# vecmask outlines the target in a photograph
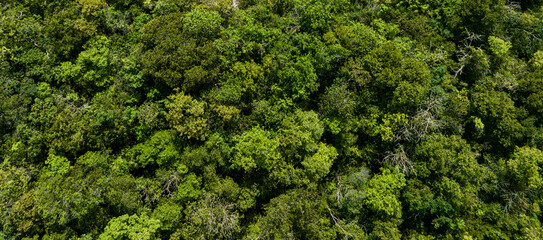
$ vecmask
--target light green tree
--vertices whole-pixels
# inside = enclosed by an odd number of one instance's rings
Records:
[[[127,214],[111,219],[105,229],[103,233],[99,235],[98,239],[103,240],[120,240],[124,239],[135,240],[148,240],[157,239],[157,231],[161,225],[160,221],[151,217],[146,214],[136,215],[138,214],[130,215]]]
[[[208,125],[208,121],[206,113],[206,102],[199,101],[194,99],[189,95],[186,95],[182,92],[169,96],[171,101],[168,106],[169,110],[166,118],[169,122],[171,127],[177,131],[180,135],[189,139],[203,140],[207,137]]]

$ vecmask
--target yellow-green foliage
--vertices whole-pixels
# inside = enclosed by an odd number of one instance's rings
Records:
[[[177,131],[180,135],[188,138],[189,139],[203,140],[207,137],[208,121],[205,110],[207,105],[205,102],[198,101],[189,96],[181,92],[169,97],[171,101],[168,105],[169,109],[168,113],[166,117],[169,122],[171,127]]]
[[[0,239],[370,239],[543,239],[543,23],[543,0],[508,1],[504,0],[157,0],[0,0]]]

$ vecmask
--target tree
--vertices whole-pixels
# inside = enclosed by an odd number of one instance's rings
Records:
[[[305,170],[309,178],[314,181],[318,181],[328,175],[336,157],[338,156],[336,149],[332,146],[328,146],[324,143],[320,143],[314,155],[305,158],[301,163]]]
[[[175,163],[179,156],[179,154],[175,145],[175,137],[171,131],[166,130],[164,131],[156,132],[146,141],[133,147],[127,155],[136,163],[138,167],[145,167],[148,165],[152,165],[164,166],[169,165]]]
[[[368,188],[366,191],[365,203],[371,211],[373,211],[379,216],[401,218],[401,203],[397,197],[396,197],[399,192],[405,185],[405,179],[403,174],[395,174],[387,169],[382,169],[382,173],[371,178],[368,182]]]
[[[521,191],[529,191],[529,189],[538,190],[543,187],[543,179],[541,175],[541,170],[539,166],[543,163],[543,153],[541,150],[528,147],[524,147],[520,148],[517,147],[514,154],[512,158],[507,161],[507,168],[508,176],[512,178],[511,180],[512,182],[510,186]]]
[[[240,231],[239,224],[240,217],[238,212],[236,211],[233,203],[225,202],[224,200],[212,195],[209,195],[189,206],[186,211],[186,224],[181,229],[181,234],[184,238],[203,239],[208,239],[212,238],[217,239],[229,239],[237,236],[238,232]]]
[[[209,10],[202,8],[197,8],[192,10],[185,15],[183,19],[183,31],[190,36],[197,38],[207,38],[212,37],[219,32],[223,20],[217,11]]]
[[[452,234],[462,234],[466,222],[471,218],[477,218],[475,205],[482,203],[479,196],[483,195],[484,183],[491,178],[484,166],[478,164],[476,152],[472,152],[472,148],[465,140],[458,136],[446,136],[438,134],[425,140],[415,151],[415,169],[419,180],[429,183],[424,185],[419,182],[412,182],[410,188],[416,187],[419,193],[413,197],[409,196],[412,200],[418,201],[434,197],[429,206],[418,202],[410,202],[410,211],[417,209],[419,214],[428,215],[429,209],[431,216],[424,223],[428,227],[433,226],[434,229]],[[432,190],[430,195],[426,186]]]
[[[186,95],[182,92],[170,96],[171,103],[168,105],[169,111],[166,118],[169,122],[171,127],[175,129],[180,135],[189,138],[187,139],[205,140],[208,128],[208,120],[206,114],[206,102],[201,102],[192,98],[190,95]]]
[[[541,76],[543,76],[543,71],[539,70],[534,71],[528,74],[519,81],[519,97],[531,114],[537,116],[539,120],[543,118],[543,113],[540,108],[543,107],[543,103],[541,99],[543,95],[543,88],[540,87],[539,83],[541,80]]]
[[[288,192],[272,199],[265,207],[265,214],[259,217],[257,221],[249,227],[246,239],[265,238],[305,238],[328,239],[336,239],[337,233],[329,217],[329,213],[325,202],[320,199],[318,195],[310,192],[306,192],[302,190],[297,189]]]
[[[517,119],[517,110],[514,105],[514,101],[510,98],[508,94],[502,91],[498,91],[491,88],[489,89],[481,86],[476,92],[472,93],[472,97],[471,101],[476,113],[481,117],[482,122],[485,126],[488,139],[495,141],[505,147],[511,147],[521,138],[524,128]]]
[[[281,156],[278,151],[279,143],[276,139],[272,138],[270,132],[264,130],[259,127],[256,127],[252,129],[234,137],[233,139],[236,143],[233,149],[234,153],[234,156],[232,160],[232,168],[243,170],[247,172],[250,172],[258,169],[271,170],[279,164],[281,160]]]
[[[364,58],[363,62],[366,71],[361,72],[363,79],[358,84],[360,85],[364,101],[368,103],[378,103],[380,106],[402,111],[411,111],[425,99],[430,83],[430,74],[424,63],[411,58],[405,58],[401,52],[392,43],[388,42],[374,50]],[[393,99],[391,101],[386,99]]]
[[[47,226],[52,229],[62,229],[62,226],[69,226],[75,229],[89,232],[96,231],[95,226],[101,226],[103,220],[100,215],[105,214],[100,209],[99,205],[104,203],[104,196],[101,191],[108,185],[105,180],[106,172],[104,169],[105,165],[105,154],[96,152],[89,152],[79,158],[76,164],[72,165],[66,157],[57,155],[51,151],[46,161],[47,167],[41,172],[39,180],[33,190],[36,197],[37,206]],[[87,220],[94,220],[87,222]]]
[[[3,184],[0,188],[0,198],[3,203],[0,207],[0,213],[3,220],[0,221],[3,230],[1,236],[7,238],[25,236],[31,236],[38,233],[37,230],[39,227],[39,221],[41,220],[34,201],[34,196],[29,194],[32,169],[27,169],[19,167],[9,166],[3,166],[0,170],[0,180]]]
[[[222,19],[215,11],[200,9],[195,9],[185,15],[178,13],[173,13],[153,19],[142,28],[142,41],[144,45],[143,52],[142,61],[144,73],[148,74],[163,80],[169,87],[174,88],[179,87],[185,91],[195,91],[202,87],[206,87],[209,82],[214,79],[218,72],[217,65],[218,56],[210,40],[217,36]]]
[[[109,222],[104,231],[99,237],[100,240],[105,240],[128,239],[132,240],[139,239],[149,240],[158,238],[156,236],[157,229],[159,229],[161,224],[159,220],[152,218],[145,214],[137,215],[128,215],[126,214],[121,216],[114,218]]]

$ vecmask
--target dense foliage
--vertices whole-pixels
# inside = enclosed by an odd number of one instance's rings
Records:
[[[406,239],[543,239],[543,1],[537,0],[506,1],[502,0],[158,0],[23,0],[3,0],[0,4],[0,239]]]

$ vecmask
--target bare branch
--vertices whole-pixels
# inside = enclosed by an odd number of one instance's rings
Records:
[[[382,161],[382,163],[386,163],[394,166],[399,170],[401,170],[403,174],[407,175],[412,172],[414,171],[414,165],[410,160],[407,155],[402,145],[400,145],[393,151],[389,151],[385,152],[385,156]]]

